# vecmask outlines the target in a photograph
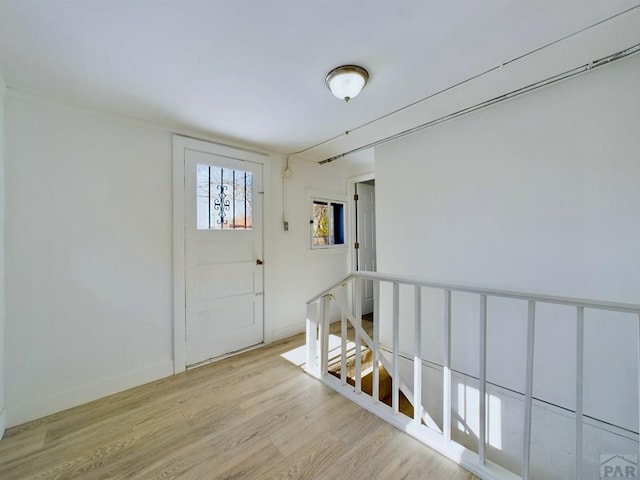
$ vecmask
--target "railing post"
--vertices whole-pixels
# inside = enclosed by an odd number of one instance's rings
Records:
[[[521,476],[523,480],[529,479],[530,461],[531,423],[532,413],[532,400],[533,378],[534,356],[535,320],[535,301],[528,301],[528,312],[526,344],[526,373],[525,396],[524,431],[522,466]]]
[[[443,432],[446,445],[451,441],[451,351],[451,290],[444,290],[444,326],[443,330],[444,334],[443,355]]]
[[[584,361],[584,307],[577,307],[577,324],[576,347],[576,440],[575,467],[575,480],[582,480],[583,446],[583,383]]]
[[[373,371],[372,394],[374,403],[379,402],[379,323],[380,325],[379,310],[380,284],[379,280],[373,280],[373,287],[374,302],[373,311]]]
[[[320,302],[320,344],[321,344],[319,373],[322,378],[327,374],[328,368],[328,358],[329,322],[328,322],[330,295],[324,295]]]
[[[346,370],[347,348],[347,328],[346,315],[342,312],[341,319],[341,361],[340,376],[343,387],[347,384]]]
[[[422,328],[422,314],[421,294],[422,290],[420,286],[415,286],[414,295],[414,308],[415,312],[414,317],[414,383],[413,394],[414,420],[418,426],[421,424],[422,416]]]
[[[486,350],[487,328],[487,296],[484,294],[480,296],[480,318],[479,341],[479,426],[478,451],[480,464],[485,465],[486,455],[485,449],[486,445]]]
[[[399,413],[399,388],[400,384],[399,373],[399,282],[393,282],[393,313],[392,320],[393,324],[392,355],[393,357],[392,362],[392,406],[394,415]]]
[[[306,370],[313,375],[319,376],[317,351],[318,333],[318,326],[317,321],[313,321],[311,318],[311,304],[307,303],[306,308]]]
[[[356,276],[354,279],[354,313],[355,321],[360,328],[362,324],[362,286],[363,278]],[[355,334],[355,393],[361,393],[361,359],[362,355],[361,338],[358,329],[356,329]]]

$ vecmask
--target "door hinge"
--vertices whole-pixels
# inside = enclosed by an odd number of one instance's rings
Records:
[[[360,245],[359,247],[359,242],[355,242],[354,244],[354,248],[357,249],[359,249]]]
[[[354,194],[354,198],[353,196],[354,201],[358,201],[359,200],[359,196],[358,194]]]

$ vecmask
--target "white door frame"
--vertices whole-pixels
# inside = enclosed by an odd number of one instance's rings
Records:
[[[347,178],[347,186],[349,202],[348,201],[349,223],[349,237],[350,241],[349,250],[349,264],[352,272],[356,272],[357,254],[354,247],[356,239],[356,222],[357,222],[354,196],[356,192],[356,184],[359,183],[375,179],[375,171],[370,172],[353,177]]]
[[[186,309],[185,218],[185,150],[192,150],[262,164],[263,168],[263,186],[268,185],[267,181],[270,177],[269,171],[269,164],[267,155],[257,152],[228,146],[173,134],[173,352],[174,374],[186,371]],[[264,218],[270,203],[267,193],[270,189],[263,187],[264,193],[263,200],[263,258],[267,257],[265,239],[266,223]],[[271,343],[271,330],[267,323],[267,315],[265,310],[263,317],[264,333],[264,343]],[[263,272],[263,290],[266,290],[266,276]]]

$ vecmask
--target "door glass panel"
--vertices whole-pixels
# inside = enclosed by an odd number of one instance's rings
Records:
[[[253,190],[253,176],[251,172],[209,165],[198,164],[196,177],[197,187],[197,198],[196,202],[197,218],[197,230],[249,230],[253,229],[252,218]]]

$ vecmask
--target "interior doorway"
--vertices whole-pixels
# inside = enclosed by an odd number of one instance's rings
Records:
[[[353,271],[370,271],[375,272],[377,268],[376,251],[376,226],[375,203],[375,180],[372,173],[353,180],[353,222],[352,232],[354,240],[352,248]],[[362,314],[369,314],[373,312],[374,304],[374,290],[372,281],[368,280],[364,282],[363,293]]]

